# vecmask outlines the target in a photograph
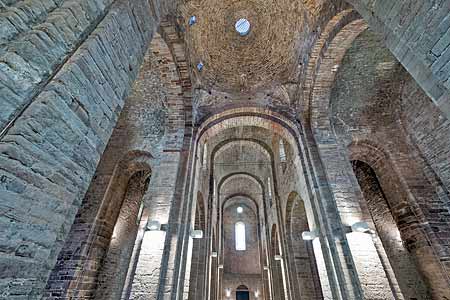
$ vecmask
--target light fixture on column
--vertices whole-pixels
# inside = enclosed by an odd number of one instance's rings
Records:
[[[318,235],[316,230],[311,230],[313,231],[306,231],[302,232],[302,239],[306,241],[314,240],[314,239],[319,236]]]
[[[159,221],[155,220],[149,220],[147,223],[147,230],[150,231],[157,231],[161,230],[161,223]]]
[[[360,221],[355,223],[351,226],[353,232],[358,232],[363,233],[370,232],[370,229],[367,223],[367,222]]]
[[[218,253],[214,251],[215,252],[211,252],[211,256],[212,258],[216,258],[218,255]]]
[[[256,299],[258,299],[260,294],[259,290],[256,290],[254,293]]]
[[[224,265],[223,264],[219,264],[218,267],[218,269],[223,269],[224,267]]]
[[[231,289],[230,288],[226,288],[225,291],[226,297],[229,297],[227,298],[231,297]]]
[[[269,271],[269,267],[267,266],[263,266],[263,270],[268,271]]]
[[[199,239],[203,238],[203,231],[201,230],[191,230],[191,233],[190,234],[193,239]]]
[[[283,259],[281,255],[275,255],[274,258],[275,261],[281,261]]]

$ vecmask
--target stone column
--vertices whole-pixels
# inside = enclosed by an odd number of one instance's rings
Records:
[[[144,235],[130,294],[130,299],[170,299],[173,292],[178,292],[172,288],[175,284],[174,272],[176,268],[178,233],[180,229],[180,225],[178,221],[180,203],[181,199],[180,187],[184,186],[179,181],[183,181],[184,176],[182,167],[185,162],[181,157],[181,152],[171,152],[165,154],[161,160],[160,165],[155,168],[154,175],[151,179],[149,192],[144,197],[147,208],[149,212],[149,222],[156,221],[161,224],[160,230],[146,231]]]

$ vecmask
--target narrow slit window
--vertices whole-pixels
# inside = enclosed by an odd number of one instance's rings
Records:
[[[245,224],[242,222],[237,222],[235,225],[235,242],[236,250],[239,251],[245,251],[246,249],[246,241]]]
[[[205,142],[203,149],[203,153],[202,164],[204,168],[206,168],[207,160],[207,154],[208,156],[207,149],[207,145]]]
[[[284,142],[282,139],[280,139],[279,144],[279,150],[280,162],[286,162],[286,154]]]

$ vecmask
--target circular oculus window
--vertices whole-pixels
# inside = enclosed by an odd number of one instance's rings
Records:
[[[236,31],[241,35],[239,36],[245,36],[249,34],[250,30],[250,23],[247,19],[243,18],[241,18],[235,23],[235,27]]]

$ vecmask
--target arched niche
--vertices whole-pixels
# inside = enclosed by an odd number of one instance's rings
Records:
[[[403,240],[397,223],[399,220],[394,219],[392,208],[374,171],[368,164],[355,159],[352,163],[353,168],[364,198],[365,204],[371,219],[375,226],[376,232],[381,241],[387,256],[392,267],[395,278],[403,295],[408,299],[414,298],[419,299],[429,299],[430,297],[428,289],[414,259],[407,247],[408,243]]]
[[[411,294],[417,293],[416,297],[427,297],[427,293],[437,298],[450,297],[447,279],[445,273],[445,267],[440,262],[438,254],[435,250],[436,243],[430,238],[434,238],[432,232],[425,232],[424,227],[428,225],[425,220],[423,215],[419,214],[412,204],[415,199],[411,193],[410,186],[399,173],[389,153],[383,150],[381,146],[369,141],[359,141],[349,145],[350,159],[354,162],[353,167],[365,201],[368,218],[374,222],[376,231],[382,243],[395,277],[402,293]],[[418,292],[408,286],[408,281],[415,280],[408,275],[417,274],[416,279],[421,277],[426,287],[422,286],[420,278],[417,284]],[[402,268],[411,268],[406,275],[402,275]],[[413,263],[408,265],[408,261]]]
[[[151,173],[150,162],[151,156],[147,153],[138,151],[134,151],[127,154],[116,166],[110,187],[105,195],[102,206],[97,216],[96,237],[101,236],[103,242],[98,244],[95,254],[102,257],[98,266],[97,283],[95,294],[95,299],[120,299],[123,293],[130,287],[124,284],[130,281],[126,276],[133,276],[127,271],[133,264],[131,260],[139,227],[141,215],[143,208],[143,197],[148,187]]]
[[[321,285],[313,247],[312,241],[303,240],[302,233],[310,230],[303,200],[299,196],[295,191],[290,193],[287,201],[286,212],[286,236],[288,248],[288,255],[290,259],[292,277],[295,281],[294,288],[302,299],[322,299]]]

